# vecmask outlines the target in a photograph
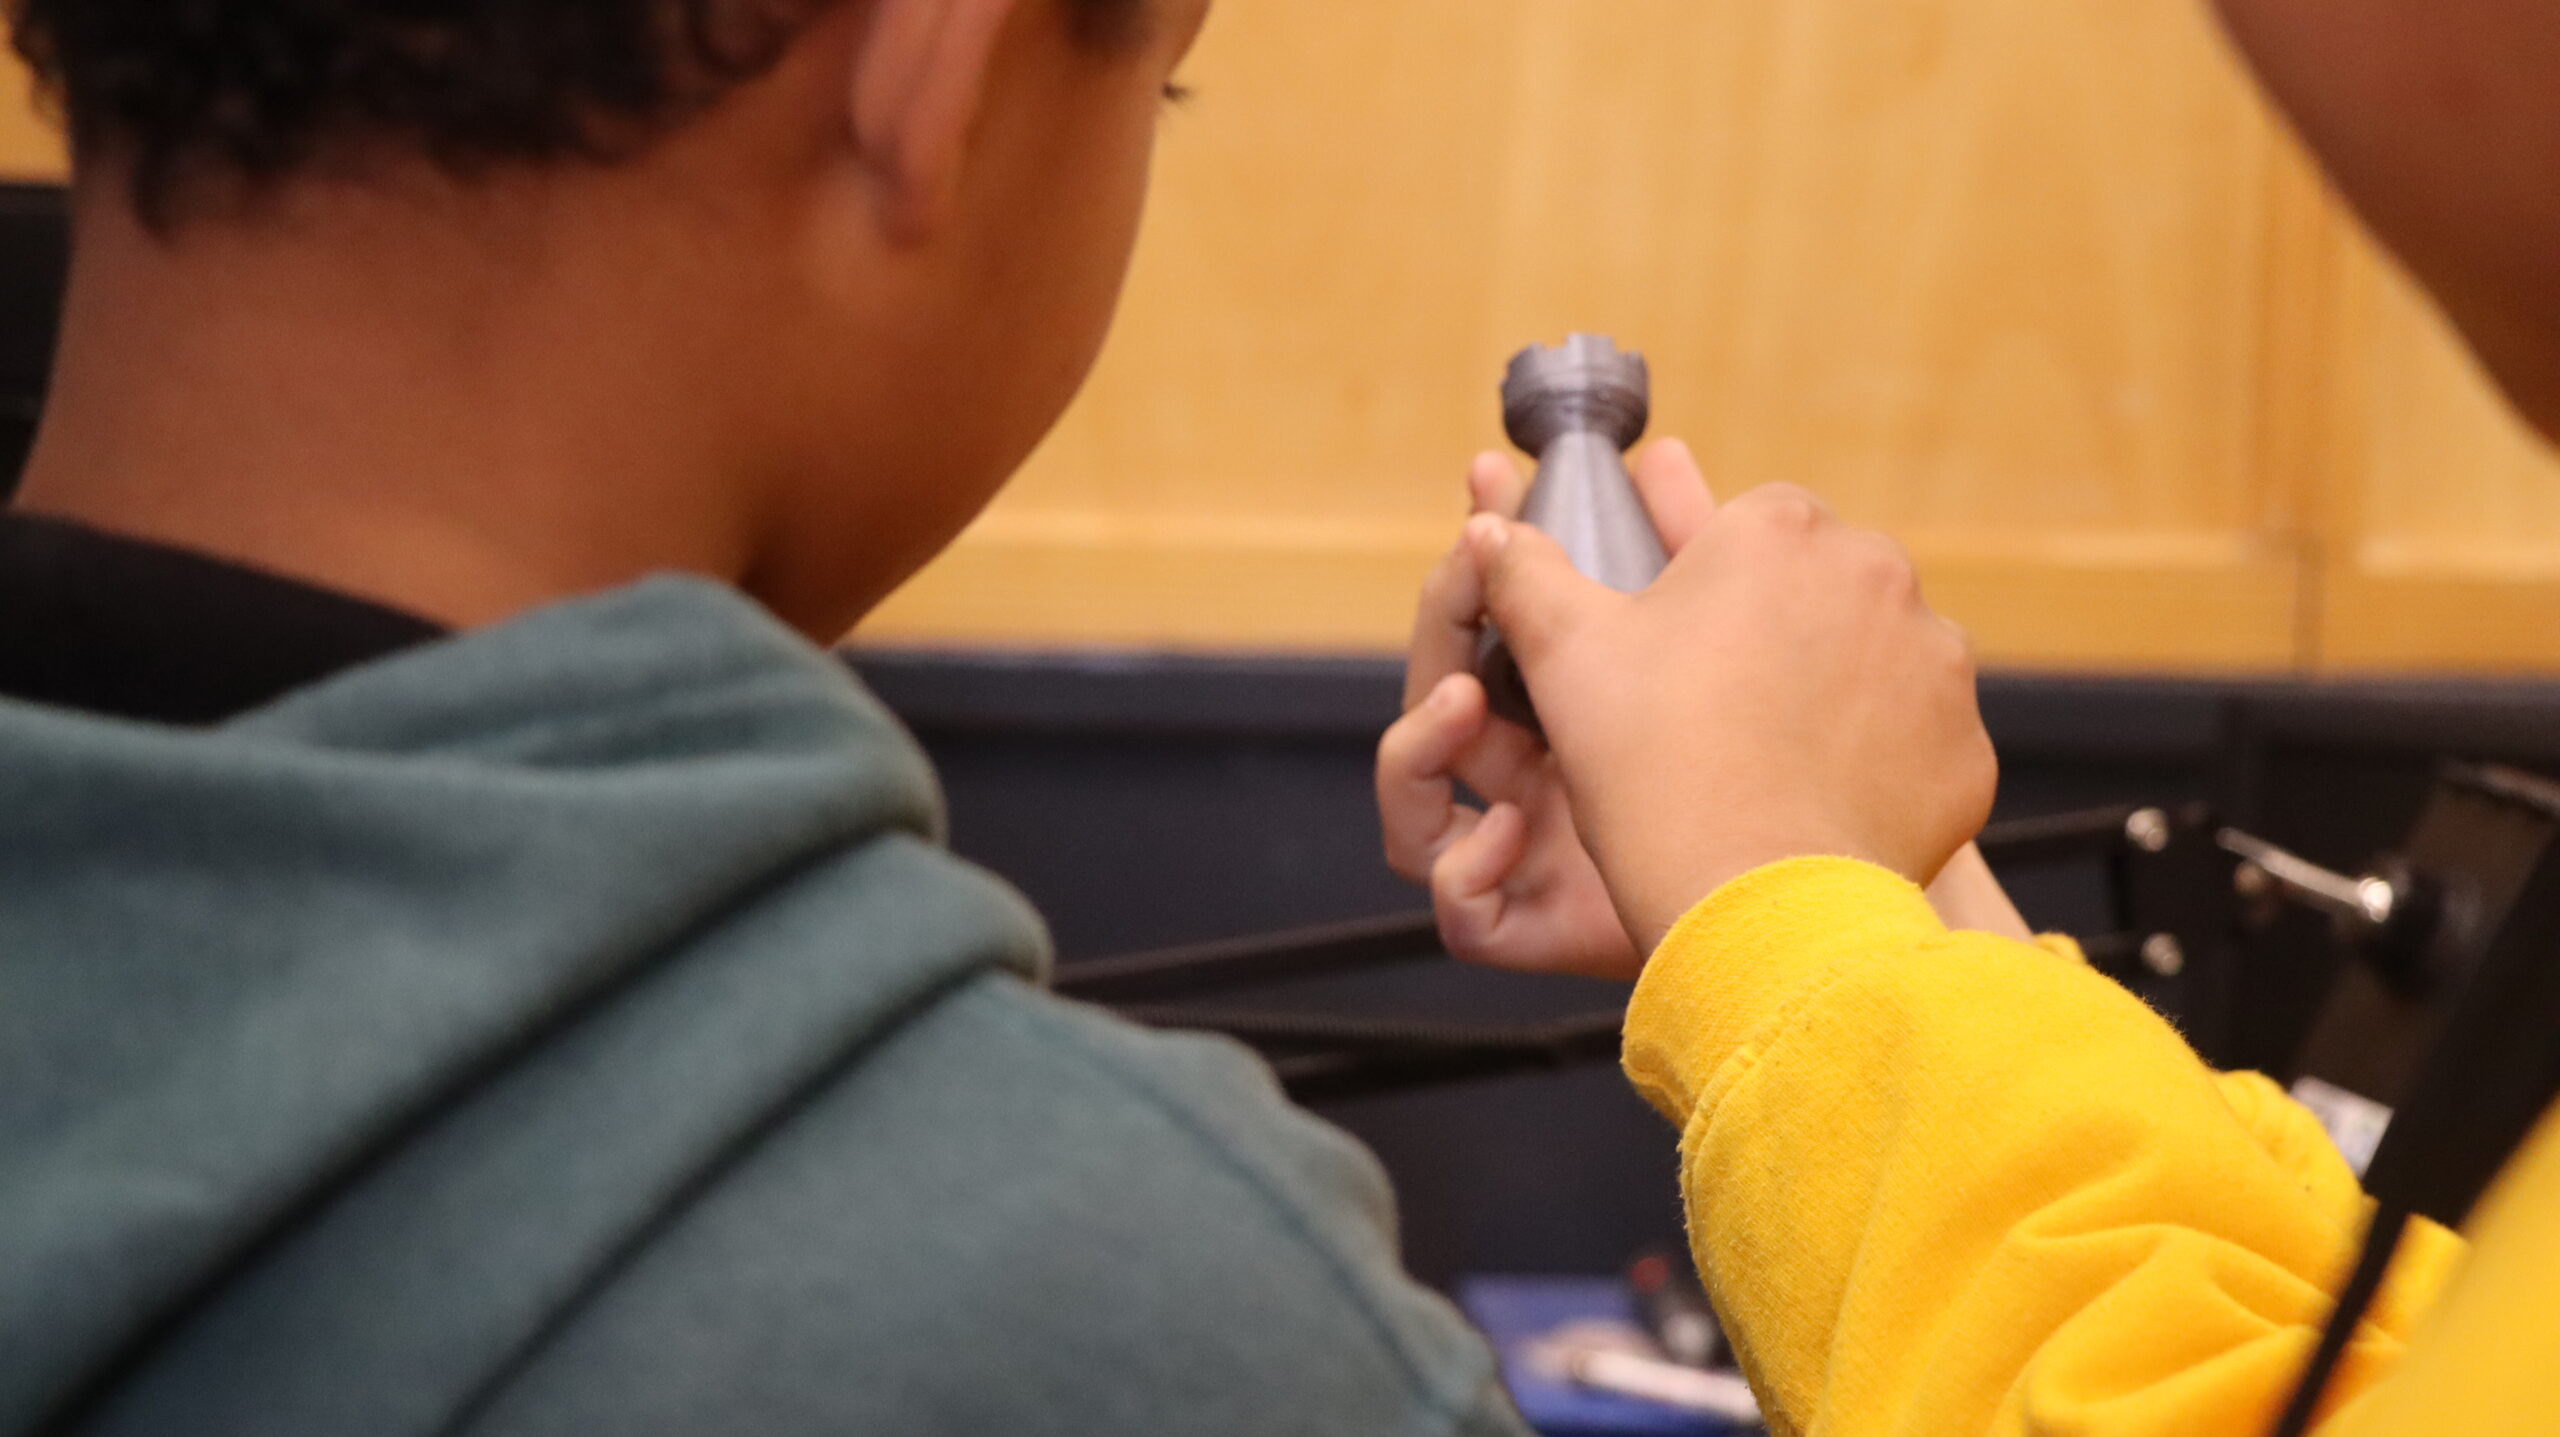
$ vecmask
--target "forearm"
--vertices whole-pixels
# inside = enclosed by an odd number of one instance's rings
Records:
[[[1652,962],[1629,1022],[1629,1075],[1683,1130],[1684,1177],[1698,1257],[1779,1431],[2256,1433],[2287,1394],[2355,1244],[2362,1206],[2351,1182],[2316,1174],[2267,1139],[2286,1122],[2237,1110],[2219,1080],[2158,1017],[2104,978],[2041,947],[1946,929],[1917,888],[1867,865],[1815,859],[1763,869],[1731,885],[1684,921]],[[2449,1262],[2451,1240],[2434,1233],[2394,1280],[2344,1392],[2384,1370]]]

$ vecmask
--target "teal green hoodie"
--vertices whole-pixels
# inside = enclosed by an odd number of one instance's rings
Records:
[[[1469,1434],[1519,1431],[1479,1340],[1398,1268],[1387,1188],[1363,1151],[1283,1103],[1256,1062],[1224,1044],[1146,1034],[1043,994],[1044,933],[1012,892],[944,851],[936,787],[914,744],[836,663],[724,588],[664,579],[388,658],[212,730],[177,730],[0,703],[0,1434],[989,1434]]]

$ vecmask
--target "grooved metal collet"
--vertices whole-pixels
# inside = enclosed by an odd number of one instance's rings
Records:
[[[1650,376],[1646,361],[1602,336],[1576,333],[1557,347],[1531,347],[1512,359],[1502,390],[1505,427],[1513,443],[1538,459],[1538,469],[1520,518],[1555,539],[1582,574],[1613,589],[1633,594],[1649,586],[1667,565],[1667,556],[1623,457],[1643,435],[1650,421]],[[1477,665],[1495,714],[1543,734],[1528,688],[1508,648],[1489,625]]]

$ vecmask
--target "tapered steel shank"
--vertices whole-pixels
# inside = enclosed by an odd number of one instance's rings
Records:
[[[1607,337],[1578,333],[1556,347],[1531,347],[1512,359],[1502,390],[1504,421],[1511,440],[1539,463],[1521,518],[1556,540],[1582,574],[1613,589],[1633,594],[1649,586],[1667,565],[1667,554],[1634,486],[1624,455],[1643,435],[1651,419],[1649,367],[1641,355],[1623,352]],[[1477,669],[1497,715],[1544,734],[1527,684],[1501,636],[1488,624]]]

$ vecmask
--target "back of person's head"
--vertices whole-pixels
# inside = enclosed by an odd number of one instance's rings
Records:
[[[500,162],[606,161],[628,155],[779,61],[797,30],[842,0],[419,0],[206,0],[174,6],[154,0],[14,0],[9,12],[16,47],[61,104],[76,149],[85,157],[111,158],[129,167],[142,208],[161,224],[180,217],[187,185],[273,182],[331,157],[344,161],[365,145],[417,149],[465,176]],[[1058,0],[1074,37],[1098,49],[1127,42],[1146,24],[1148,0]]]
[[[603,159],[634,149],[729,87],[769,68],[811,6],[727,4],[720,0],[458,0],[437,4],[385,4],[362,0],[276,0],[172,5],[145,0],[18,0],[13,17],[17,48],[60,99],[76,149],[89,161],[119,161],[129,170],[139,206],[159,225],[173,224],[185,210],[185,187],[272,183],[329,156],[369,144],[413,147],[464,173],[495,162]]]
[[[2217,0],[2232,33],[2350,201],[2445,307],[2517,405],[2547,434],[2560,438],[2560,177],[2560,7],[2547,0]]]
[[[658,436],[658,455],[690,442],[697,486],[730,486],[738,502],[699,525],[738,524],[736,572],[780,614],[814,633],[847,623],[949,541],[1052,425],[1099,350],[1136,234],[1154,132],[1171,72],[1205,17],[1206,0],[109,0],[10,0],[14,39],[68,125],[74,155],[77,250],[65,374],[83,380],[92,330],[224,304],[292,336],[223,340],[240,362],[286,367],[327,347],[329,329],[366,333],[375,351],[428,324],[447,327],[442,350],[491,369],[485,391],[548,394],[540,420],[563,432],[589,404],[592,452],[682,416],[692,431]],[[116,337],[119,386],[165,337],[128,328]],[[551,468],[563,444],[544,439],[522,469]],[[48,482],[42,443],[30,487]]]

